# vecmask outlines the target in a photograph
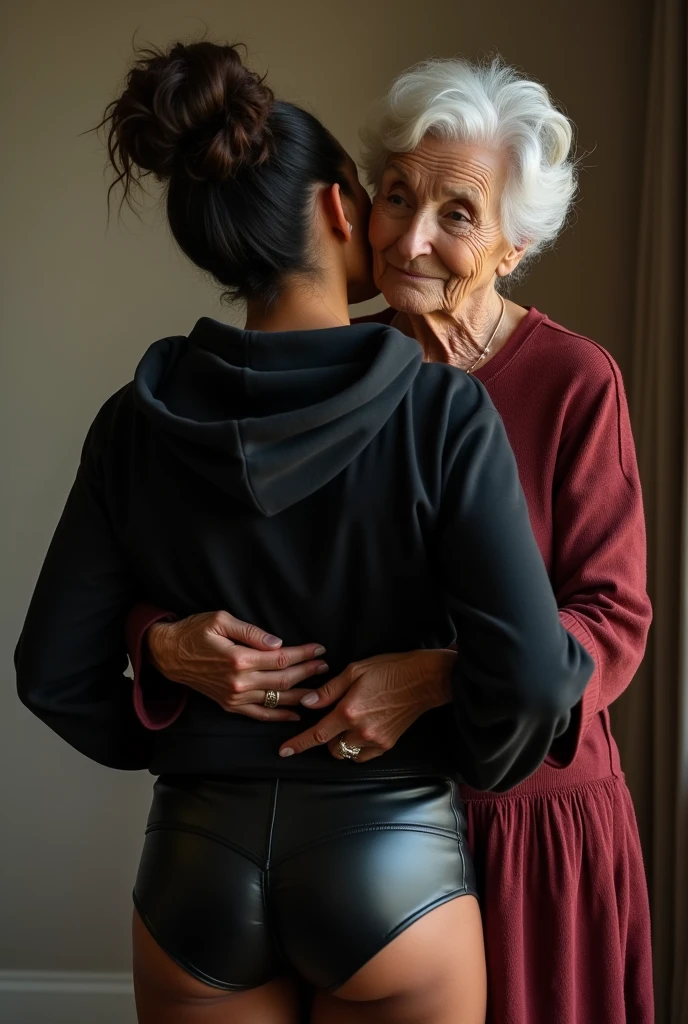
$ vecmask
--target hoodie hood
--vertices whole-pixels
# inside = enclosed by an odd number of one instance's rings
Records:
[[[271,332],[247,331],[202,317],[188,336],[162,339],[148,349],[137,369],[132,389],[136,406],[175,455],[199,474],[264,516],[271,516],[307,497],[343,471],[363,450],[388,421],[408,391],[422,364],[422,351],[418,343],[385,324],[369,323],[315,331]]]

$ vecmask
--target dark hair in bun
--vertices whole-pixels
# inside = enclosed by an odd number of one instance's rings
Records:
[[[286,274],[311,271],[308,242],[313,185],[339,183],[344,193],[351,191],[344,172],[345,155],[339,144],[314,116],[291,104],[278,102],[262,78],[244,66],[237,47],[203,42],[186,45],[177,42],[166,52],[154,49],[138,50],[121,95],[108,106],[101,127],[107,127],[108,156],[117,176],[110,189],[123,185],[123,200],[131,203],[143,179],[151,174],[167,186],[167,212],[172,233],[183,251],[196,265],[212,274],[235,297],[258,298],[268,304],[275,299]]]

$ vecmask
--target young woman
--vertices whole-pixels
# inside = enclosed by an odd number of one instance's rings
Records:
[[[231,47],[202,43],[141,54],[107,116],[110,155],[126,194],[148,173],[166,183],[169,226],[187,257],[248,304],[244,330],[201,318],[188,337],[166,338],[150,347],[131,382],[104,405],[88,434],[78,475],[41,573],[17,651],[18,691],[26,705],[76,748],[102,764],[159,774],[134,893],[134,963],[137,1006],[141,1023],[297,1024],[299,978],[316,990],[311,1019],[328,1024],[481,1024],[486,1010],[481,926],[457,777],[479,788],[509,788],[531,774],[565,734],[592,670],[592,659],[562,625],[502,424],[481,384],[454,367],[425,363],[420,345],[385,324],[349,325],[347,305],[374,292],[366,238],[369,204],[351,161],[316,118],[274,96]],[[312,634],[328,649],[323,674],[379,653],[458,644],[451,705],[439,690],[425,689],[425,709],[383,762],[357,763],[360,748],[340,739],[336,761],[321,747],[301,757],[287,757],[294,721],[256,721],[194,691],[171,728],[147,732],[136,718],[125,679],[124,621],[132,602],[142,596],[183,616],[217,606],[265,624],[288,645]],[[248,679],[242,693],[254,707],[276,708],[281,692]],[[292,689],[283,705],[305,693]]]

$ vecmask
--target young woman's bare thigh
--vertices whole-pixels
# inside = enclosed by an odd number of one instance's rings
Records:
[[[422,917],[397,937],[333,994],[317,993],[313,1006],[312,1024],[484,1024],[486,1009],[486,973],[481,919],[478,901],[472,896],[464,896],[446,903]]]
[[[234,993],[208,986],[183,970],[158,946],[136,911],[133,913],[133,955],[135,998],[139,1024],[298,1024],[302,1021],[299,991],[293,980],[284,976],[258,988]]]

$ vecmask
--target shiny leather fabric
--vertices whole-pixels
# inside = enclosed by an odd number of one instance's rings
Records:
[[[406,927],[441,903],[475,891],[475,878],[466,843],[466,825],[456,783],[444,777],[397,778],[332,782],[167,776],[157,780],[133,899],[140,915],[159,945],[186,971],[210,985],[225,989],[252,988],[286,972],[295,972],[318,989],[336,989]]]

